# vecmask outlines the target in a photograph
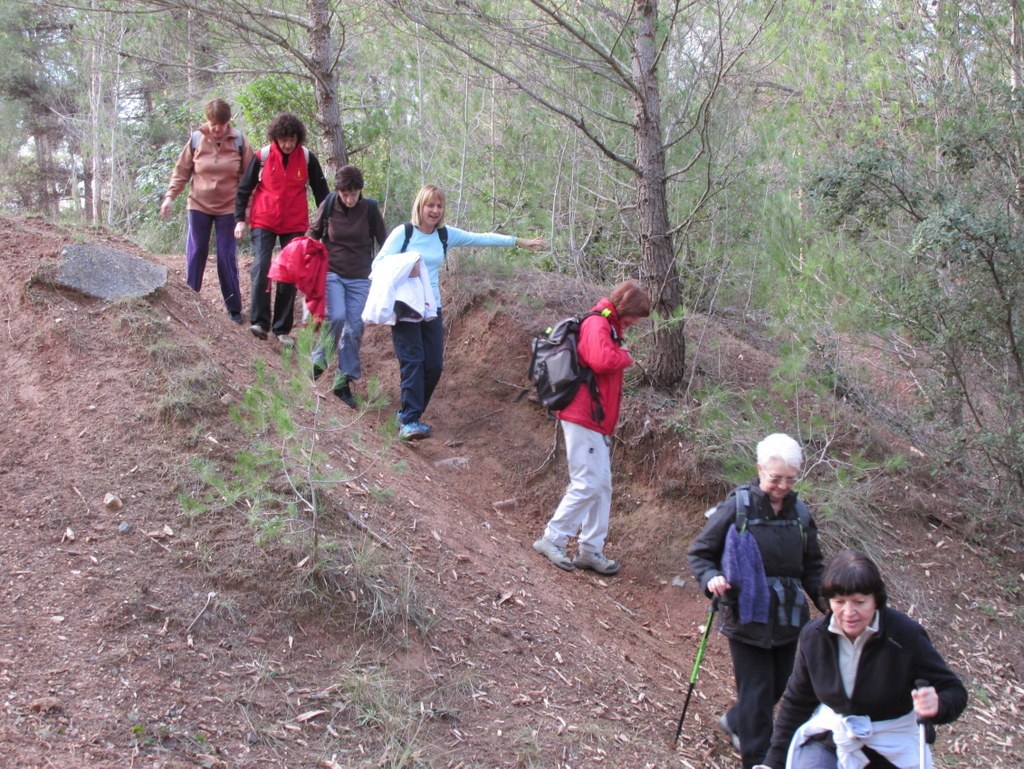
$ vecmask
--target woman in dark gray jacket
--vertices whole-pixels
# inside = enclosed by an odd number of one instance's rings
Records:
[[[917,768],[919,764],[919,717],[940,725],[957,719],[967,704],[967,691],[933,646],[925,630],[908,616],[888,607],[886,590],[876,563],[861,553],[843,550],[829,563],[823,578],[822,594],[828,599],[831,613],[810,623],[801,633],[794,671],[786,689],[772,735],[771,746],[761,769],[826,769],[867,763],[865,769]]]
[[[718,721],[740,751],[744,769],[749,769],[763,760],[770,743],[773,707],[782,695],[793,665],[800,628],[809,620],[808,596],[822,608],[819,592],[823,563],[814,521],[792,487],[799,476],[803,461],[800,445],[787,435],[779,433],[767,436],[757,447],[758,482],[740,487],[714,510],[701,534],[692,543],[686,554],[693,574],[708,595],[719,597],[723,619],[722,631],[729,640],[738,702]]]

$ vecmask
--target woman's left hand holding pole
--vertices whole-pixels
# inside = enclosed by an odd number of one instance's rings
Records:
[[[913,689],[912,694],[915,714],[920,718],[925,719],[933,718],[938,714],[939,706],[939,699],[936,690],[930,686]]]

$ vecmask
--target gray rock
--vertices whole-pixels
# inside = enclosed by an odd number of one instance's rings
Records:
[[[464,468],[469,466],[469,458],[465,457],[453,457],[441,460],[435,462],[435,466],[440,467]]]
[[[118,530],[120,534],[127,534],[131,529],[131,524],[127,522],[121,522],[119,525]]]
[[[66,246],[61,252],[61,259],[57,269],[56,280],[58,284],[98,298],[108,300],[146,296],[166,285],[168,272],[166,267],[155,264],[123,251],[95,244],[77,244]]]

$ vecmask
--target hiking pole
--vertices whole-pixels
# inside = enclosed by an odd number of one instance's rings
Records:
[[[718,597],[713,598],[693,667],[686,696],[673,741],[673,748],[678,745],[678,741],[698,675],[699,668],[705,652],[714,617],[718,607]]]
[[[919,769],[929,769],[926,762],[927,744],[927,735],[928,719],[918,716],[917,720],[919,731]],[[929,686],[928,680],[923,679],[916,679],[914,683],[916,689],[921,689]]]

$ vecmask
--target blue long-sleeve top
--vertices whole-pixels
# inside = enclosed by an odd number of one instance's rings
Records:
[[[406,250],[420,253],[426,266],[437,307],[441,308],[441,297],[439,287],[439,272],[445,258],[445,252],[437,232],[426,234],[413,226],[413,232]],[[473,247],[511,247],[516,245],[516,237],[494,233],[476,233],[466,231],[447,225],[448,239],[448,248],[468,246]],[[405,224],[394,228],[388,236],[375,259],[374,264],[390,255],[399,253],[405,238]]]

